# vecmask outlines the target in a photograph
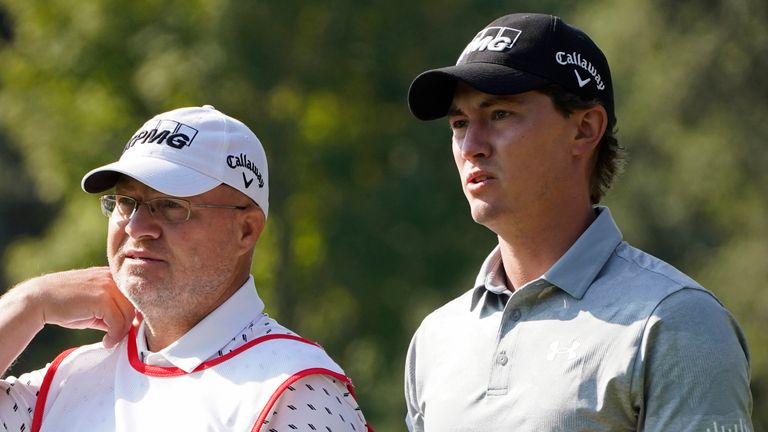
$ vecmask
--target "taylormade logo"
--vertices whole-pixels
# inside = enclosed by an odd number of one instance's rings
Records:
[[[463,61],[465,56],[473,52],[487,51],[501,52],[512,48],[522,31],[507,27],[487,27],[478,33],[466,47],[457,61],[457,65]]]
[[[158,144],[165,144],[171,147],[178,149],[191,145],[199,130],[172,120],[158,120],[148,122],[129,140],[124,149],[124,151],[129,149],[137,144],[153,143]]]
[[[593,77],[594,77],[597,89],[601,90],[605,89],[605,84],[603,81],[601,76],[591,62],[583,58],[580,53],[572,52],[574,53],[566,53],[561,51],[556,53],[556,60],[558,64],[565,65],[571,64],[581,68],[588,72]],[[583,80],[576,70],[574,70],[576,73],[577,79],[581,88],[588,83],[589,79]]]

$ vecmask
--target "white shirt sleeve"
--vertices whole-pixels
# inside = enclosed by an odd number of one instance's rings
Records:
[[[295,382],[285,391],[274,407],[272,412],[261,429],[262,432],[295,432],[299,431],[340,432],[363,432],[367,431],[365,418],[356,401],[342,382],[324,375],[311,375]]]
[[[33,413],[37,399],[37,395],[47,370],[47,365],[46,368],[24,374],[17,378],[13,376],[0,380],[0,423],[6,431],[29,431],[31,427]]]

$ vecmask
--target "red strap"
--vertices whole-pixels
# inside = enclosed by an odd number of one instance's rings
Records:
[[[310,368],[296,373],[282,383],[268,401],[254,424],[252,432],[258,432],[274,406],[288,386],[302,378],[317,374],[330,376],[344,383],[353,398],[355,397],[354,388],[350,379],[344,375],[324,368]],[[40,432],[44,410],[51,383],[58,368],[67,356],[78,348],[71,348],[58,355],[50,365],[47,370],[39,391],[33,416],[33,420],[30,432]],[[163,376],[175,376],[185,374],[183,370],[175,368],[167,368],[145,365],[138,358],[135,340],[135,328],[132,328],[128,343],[128,355],[130,363],[137,371],[148,375]],[[247,348],[270,339],[290,339],[311,344],[317,344],[297,336],[281,334],[263,336],[255,339],[226,355],[200,365],[193,372],[206,369],[230,358]],[[366,423],[367,432],[374,432],[374,429]]]
[[[40,388],[39,390],[33,415],[33,420],[30,432],[39,432],[40,430],[43,418],[43,414],[50,386],[57,369],[67,356],[78,348],[71,348],[58,355],[50,365],[47,370]]]
[[[353,398],[355,398],[354,389],[351,380],[346,376],[324,368],[311,368],[300,371],[286,379],[276,390],[266,404],[253,426],[252,432],[259,432],[263,425],[268,415],[271,413],[274,406],[287,388],[298,380],[311,375],[325,375],[330,376],[344,383]],[[373,428],[366,423],[366,427],[369,432],[374,432]]]
[[[187,372],[179,368],[148,365],[142,362],[139,358],[136,343],[136,338],[137,326],[131,328],[127,343],[127,352],[130,365],[138,372],[148,376],[167,377],[186,375]],[[262,342],[274,339],[288,339],[320,347],[320,345],[316,343],[298,336],[286,334],[271,334],[259,337],[250,341],[230,352],[214,359],[201,364],[190,373],[198,372],[207,369],[223,362]]]

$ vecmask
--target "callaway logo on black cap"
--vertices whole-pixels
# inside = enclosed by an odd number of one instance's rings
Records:
[[[567,53],[561,51],[556,54],[555,58],[558,63],[565,66],[572,65],[577,67],[573,69],[577,80],[579,87],[583,87],[591,82],[591,78],[582,79],[580,74],[578,72],[578,68],[581,68],[593,76],[595,80],[595,85],[598,90],[605,90],[605,85],[599,72],[596,67],[591,64],[586,58],[582,58],[581,54],[577,52]]]
[[[489,24],[472,39],[461,54],[456,65],[427,71],[419,75],[412,83],[409,92],[409,105],[412,112],[418,119],[429,120],[446,116],[451,103],[457,79],[482,92],[498,95],[513,94],[529,91],[554,83],[579,96],[599,101],[605,107],[611,121],[615,121],[611,76],[606,58],[594,42],[582,31],[567,24],[556,16],[537,14],[514,14],[501,17]]]

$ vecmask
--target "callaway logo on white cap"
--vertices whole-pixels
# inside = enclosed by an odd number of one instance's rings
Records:
[[[201,107],[181,108],[158,115],[144,124],[127,142],[122,155],[118,161],[95,169],[86,174],[82,181],[82,188],[90,193],[101,192],[113,187],[121,175],[127,175],[167,195],[179,197],[188,197],[206,192],[223,183],[240,191],[252,199],[267,215],[268,211],[268,171],[266,155],[259,140],[248,127],[241,122],[218,111],[209,105]]]

